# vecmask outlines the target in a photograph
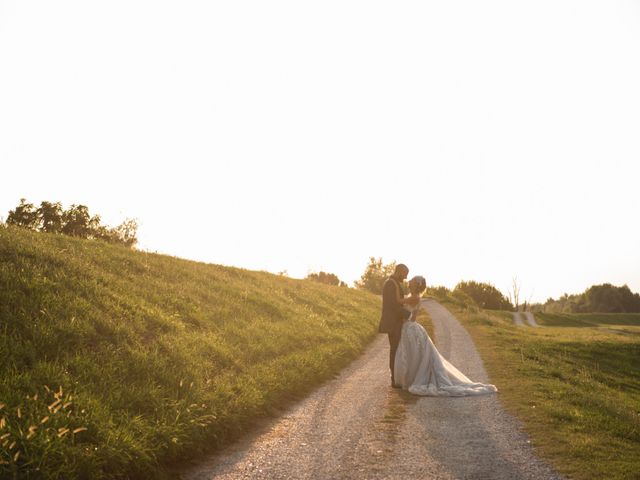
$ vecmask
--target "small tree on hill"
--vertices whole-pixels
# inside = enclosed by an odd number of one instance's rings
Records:
[[[381,294],[384,282],[394,271],[396,265],[396,261],[385,265],[381,258],[370,257],[369,263],[366,268],[360,279],[355,282],[356,288],[370,291],[375,294]]]
[[[62,233],[72,236],[83,238],[92,238],[97,229],[100,224],[100,217],[97,215],[91,217],[87,206],[73,204],[68,210],[64,211],[62,218],[63,222]]]
[[[10,210],[6,221],[7,225],[12,225],[33,230],[37,230],[39,222],[37,210],[33,204],[26,202],[26,199],[22,198],[19,205],[14,210]]]
[[[521,288],[517,277],[512,277],[512,283],[511,288],[508,292],[510,302],[513,304],[515,310],[518,311],[520,303],[520,292]]]
[[[43,201],[37,211],[40,231],[51,233],[61,233],[63,224],[63,210],[61,205],[58,201],[54,203],[46,201]]]
[[[321,271],[316,273],[309,273],[306,278],[307,279],[326,284],[331,285],[345,287],[348,285],[342,281],[334,274]]]
[[[95,228],[93,232],[93,237],[99,239],[112,243],[122,244],[129,247],[133,247],[137,242],[137,231],[138,225],[136,220],[132,219],[128,219],[115,228],[110,228],[101,225]]]
[[[490,284],[486,283],[471,281],[463,281],[458,283],[454,289],[454,294],[457,292],[462,292],[467,295],[480,307],[486,309],[499,310],[512,309],[513,307],[509,301],[497,288]]]

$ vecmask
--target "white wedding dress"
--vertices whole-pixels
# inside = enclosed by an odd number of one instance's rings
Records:
[[[403,324],[401,336],[395,359],[394,375],[395,381],[412,394],[422,396],[466,396],[487,394],[497,392],[497,388],[493,385],[473,382],[444,358],[438,351],[424,328],[415,321],[409,320]],[[417,313],[417,309],[422,308],[420,303],[412,313],[412,319]]]

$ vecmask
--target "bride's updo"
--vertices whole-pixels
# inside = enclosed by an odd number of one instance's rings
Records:
[[[414,285],[415,291],[419,294],[423,293],[426,289],[426,279],[422,276],[414,276],[409,282],[410,285]]]

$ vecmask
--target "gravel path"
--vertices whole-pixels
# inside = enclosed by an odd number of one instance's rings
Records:
[[[520,312],[514,312],[512,313],[514,324],[515,324],[519,326],[523,326],[525,325],[522,319],[522,316]]]
[[[532,312],[512,312],[514,324],[521,326],[526,326],[522,319],[524,318],[529,326],[535,327],[539,327]]]
[[[524,312],[525,317],[529,325],[533,327],[539,327],[532,312]]]
[[[386,336],[380,335],[361,357],[344,370],[335,380],[330,381],[278,418],[267,423],[245,438],[183,473],[180,478],[187,480],[261,478],[268,479],[519,479],[560,479],[550,467],[535,458],[525,435],[520,432],[518,422],[501,409],[499,394],[477,397],[449,398],[416,397],[389,387],[388,358],[388,344]],[[427,300],[425,305],[434,322],[436,345],[449,360],[473,380],[485,382],[489,380],[471,338],[453,315],[435,301]]]

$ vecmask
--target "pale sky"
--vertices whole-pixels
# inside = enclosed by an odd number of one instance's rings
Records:
[[[496,1],[174,1],[0,0],[0,218],[24,197],[36,204],[43,200],[85,204],[112,226],[129,216],[139,219],[140,248],[186,258],[302,277],[310,271],[325,270],[350,283],[361,275],[371,255],[408,263],[412,274],[424,274],[430,284],[452,287],[461,279],[491,282],[506,293],[513,276],[520,278],[523,296],[539,301],[607,281],[640,292],[640,1]]]

